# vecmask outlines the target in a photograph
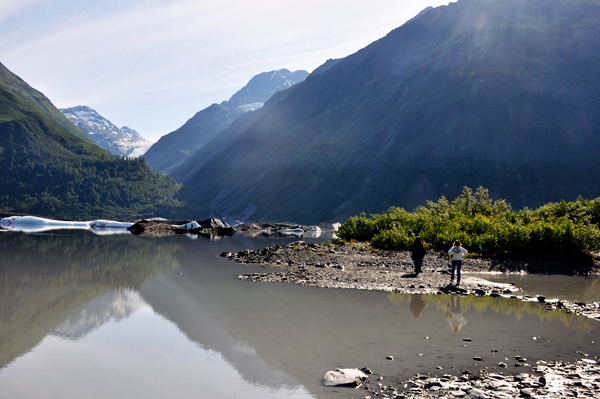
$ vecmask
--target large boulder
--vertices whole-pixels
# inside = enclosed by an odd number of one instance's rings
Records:
[[[217,229],[230,228],[232,227],[228,224],[218,219],[214,218],[211,218],[199,221],[198,222],[198,223],[202,229]]]
[[[235,233],[235,229],[228,224],[218,219],[214,218],[211,218],[199,221],[198,220],[199,228],[190,230],[191,233],[215,236],[230,236]]]
[[[356,368],[352,369],[337,369],[332,371],[328,371],[325,375],[322,383],[326,386],[358,386],[369,376]]]

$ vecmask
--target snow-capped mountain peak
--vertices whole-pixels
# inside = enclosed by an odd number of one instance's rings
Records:
[[[258,103],[263,103],[269,99],[274,93],[288,88],[296,84],[305,80],[308,75],[306,71],[299,71],[291,72],[285,68],[268,72],[264,72],[253,77],[244,87],[234,94],[228,102],[232,106],[243,106]]]
[[[59,110],[76,125],[91,136],[99,146],[117,155],[128,156],[138,147],[148,147],[148,141],[144,139],[141,135],[134,130],[126,126],[119,128],[107,119],[100,115],[93,109],[87,106],[79,106]]]

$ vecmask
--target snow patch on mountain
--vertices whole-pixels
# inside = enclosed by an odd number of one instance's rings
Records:
[[[132,156],[131,153],[137,149],[147,145],[146,150],[152,144],[146,140],[136,131],[126,126],[119,128],[88,106],[78,106],[60,110],[65,116],[93,138],[99,146],[117,155],[126,156]]]
[[[247,112],[254,111],[260,108],[265,104],[263,103],[250,103],[252,104],[247,104],[236,107],[236,110],[238,110],[244,113]]]

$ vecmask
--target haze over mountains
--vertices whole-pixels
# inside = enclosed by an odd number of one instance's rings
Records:
[[[493,198],[506,198],[515,208],[539,206],[545,202],[597,197],[600,193],[600,38],[597,27],[600,16],[599,0],[460,0],[447,6],[426,9],[400,28],[318,74],[311,74],[304,82],[274,96],[262,109],[242,116],[170,174],[190,188],[197,200],[217,212],[245,220],[291,221],[309,223],[340,220],[359,212],[379,213],[394,205],[411,209],[443,195],[454,199],[465,185],[488,187]]]
[[[146,161],[154,170],[162,173],[169,174],[180,164],[229,126],[233,121],[245,113],[258,109],[274,94],[303,81],[309,73],[305,71],[299,71],[291,72],[286,69],[275,70],[254,76],[247,85],[234,94],[230,99],[219,104],[214,104],[199,112],[178,129],[160,138],[144,155]]]
[[[138,133],[134,130],[126,126],[119,128],[88,106],[78,106],[59,110],[61,113],[82,130],[90,135],[99,146],[114,154],[124,156],[135,156],[134,151],[140,147],[147,149],[151,144]]]

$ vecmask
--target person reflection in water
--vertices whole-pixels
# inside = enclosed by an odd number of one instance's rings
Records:
[[[453,332],[458,333],[461,329],[467,322],[462,313],[461,304],[460,302],[462,297],[452,294],[450,299],[450,303],[447,309],[447,319],[450,326]]]
[[[411,299],[410,305],[410,309],[416,320],[417,318],[418,320],[421,315],[423,310],[427,303],[422,297],[422,294],[412,294]]]

